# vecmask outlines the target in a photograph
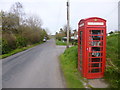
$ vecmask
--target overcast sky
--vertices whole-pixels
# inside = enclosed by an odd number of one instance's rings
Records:
[[[21,2],[24,8],[24,10],[27,16],[33,15],[37,15],[38,16],[42,19],[43,23],[43,28],[48,28],[51,34],[55,34],[56,31],[60,31],[58,30],[63,27],[66,23],[66,1],[68,0],[0,0],[0,10],[7,11],[9,11],[11,6],[16,2]],[[107,20],[107,32],[110,32],[112,30],[117,30],[118,28],[118,1],[120,1],[120,0],[70,0],[70,25],[72,29],[77,29],[77,25],[79,21],[79,20],[90,17],[99,17],[103,18]]]

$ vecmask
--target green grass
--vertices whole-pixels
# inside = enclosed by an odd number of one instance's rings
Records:
[[[109,82],[110,86],[110,87],[115,88],[120,88],[120,58],[118,58],[118,55],[120,55],[120,52],[118,52],[118,49],[120,49],[120,45],[118,44],[118,40],[120,40],[120,36],[119,39],[117,34],[113,34],[107,37],[107,58],[109,61],[107,61],[107,65],[108,65],[106,68],[105,77],[104,78]],[[109,62],[110,60],[113,65],[109,64],[111,63]]]
[[[44,42],[39,42],[41,43],[37,43],[33,45],[31,45],[26,47],[18,48],[6,54],[0,55],[0,58],[5,58],[9,56],[13,55],[19,52],[26,50],[35,46],[43,43]]]
[[[56,45],[66,45],[66,42],[61,42],[63,41],[56,40]]]
[[[65,50],[65,51],[60,57],[61,68],[62,68],[66,81],[68,89],[69,88],[84,88],[84,87],[81,81],[79,81],[83,78],[80,76],[80,73],[77,69],[77,46],[73,46],[75,47],[71,47]]]

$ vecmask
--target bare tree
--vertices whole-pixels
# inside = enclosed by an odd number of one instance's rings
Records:
[[[42,24],[42,20],[37,16],[32,16],[30,17],[26,20],[26,24],[32,28],[37,27],[37,28],[41,28]]]
[[[19,17],[19,24],[22,24],[23,22],[23,18],[25,17],[23,17],[25,14],[23,6],[20,2],[16,2],[16,3],[12,5],[10,9],[10,13],[12,13]]]
[[[10,11],[11,13],[15,14],[20,17],[23,17],[21,16],[25,14],[23,9],[23,5],[19,2],[17,2],[11,6]]]
[[[66,36],[67,36],[67,25],[64,25],[63,30]],[[70,37],[71,35],[71,28],[70,26],[69,35]]]

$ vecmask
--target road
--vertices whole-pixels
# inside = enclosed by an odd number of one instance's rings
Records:
[[[55,43],[54,39],[52,39],[40,45],[34,47],[25,51],[19,53],[9,57],[2,60],[2,87],[5,88],[64,88],[66,87],[63,75],[60,68],[58,57],[60,54],[64,52],[65,48],[65,46],[56,46]]]

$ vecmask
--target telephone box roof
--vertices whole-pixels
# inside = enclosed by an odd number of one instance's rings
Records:
[[[91,17],[89,18],[81,19],[80,22],[82,21],[86,21],[92,19],[98,19],[102,20],[106,22],[106,20],[102,18],[96,17]]]

